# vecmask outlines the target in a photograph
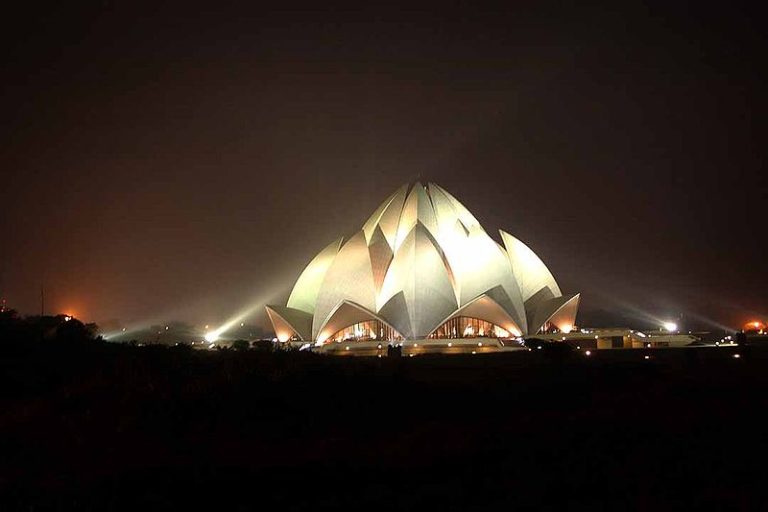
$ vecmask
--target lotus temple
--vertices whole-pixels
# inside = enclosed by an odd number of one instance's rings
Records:
[[[285,305],[268,305],[266,309],[279,341],[311,347],[322,352],[346,355],[379,355],[390,346],[402,347],[410,355],[422,353],[458,353],[496,351],[517,346],[515,339],[540,333],[570,332],[574,325],[580,294],[563,294],[552,274],[538,256],[524,243],[505,231],[500,231],[497,240],[489,235],[472,214],[450,193],[434,183],[404,185],[384,200],[357,232],[347,239],[339,238],[320,251],[300,274]]]

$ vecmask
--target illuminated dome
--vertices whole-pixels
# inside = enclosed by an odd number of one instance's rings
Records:
[[[308,264],[295,283],[286,306],[267,306],[267,311],[279,340],[297,339],[322,343],[342,340],[416,340],[426,338],[464,338],[476,336],[504,338],[532,334],[551,327],[569,333],[574,323],[580,295],[564,296],[551,273],[531,249],[510,234],[500,230],[502,245],[492,239],[468,210],[454,197],[437,184],[402,186],[379,206],[358,232],[345,241],[340,238],[327,246]]]

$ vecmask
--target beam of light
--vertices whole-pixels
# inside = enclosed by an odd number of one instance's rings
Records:
[[[98,333],[104,340],[113,341],[126,342],[136,337],[140,337],[139,341],[146,341],[149,339],[156,339],[156,336],[162,333],[172,333],[177,336],[179,331],[174,331],[174,328],[168,325],[169,322],[163,321],[157,317],[152,317],[151,319],[138,321],[117,329],[109,331],[102,331]],[[191,339],[204,334],[201,330],[183,322],[180,324],[190,329],[185,332]],[[153,329],[159,327],[160,331]]]
[[[673,323],[668,320],[669,317],[665,318],[643,308],[612,292],[600,289],[591,291],[591,293],[599,296],[605,301],[620,307],[616,312],[625,314],[628,320],[633,320],[647,324],[648,329],[656,326],[668,330],[663,326],[667,323]],[[696,317],[710,325],[716,325],[721,328],[721,325],[703,317],[685,312],[686,316]],[[674,330],[678,330],[679,326],[676,326]],[[733,330],[723,326],[727,330]]]
[[[290,274],[276,274],[268,281],[259,285],[259,296],[248,306],[214,330],[210,331],[209,327],[214,327],[213,323],[206,325],[204,330],[200,328],[201,322],[199,311],[204,310],[209,306],[209,299],[204,296],[181,305],[177,304],[172,308],[166,308],[161,311],[156,311],[151,316],[127,321],[122,328],[98,333],[106,340],[127,341],[133,336],[144,333],[154,326],[168,325],[168,318],[180,318],[189,325],[191,338],[204,339],[207,334],[214,332],[221,338],[224,333],[242,321],[248,316],[260,310],[262,311],[265,304],[284,292],[285,283],[293,279],[293,268]],[[269,322],[259,321],[258,325],[267,326]]]
[[[101,332],[100,334],[103,339],[108,340],[112,338],[124,336],[129,336],[148,329],[152,325],[156,323],[148,322],[146,323],[141,323],[133,325],[129,328],[130,327],[124,327],[120,329],[106,332]]]
[[[210,342],[214,342],[219,339],[228,331],[237,325],[242,324],[245,319],[258,311],[263,310],[267,300],[259,299],[231,317],[219,327],[205,334],[206,341]]]
[[[196,328],[190,330],[191,336],[202,338],[207,342],[212,343],[222,338],[225,332],[239,324],[243,324],[243,320],[250,315],[263,308],[268,299],[261,297],[219,326],[211,330],[212,324],[206,324],[204,329]],[[166,326],[167,322],[166,318],[173,315],[173,312],[166,311],[161,314],[153,315],[152,317],[131,323],[125,327],[111,331],[101,332],[100,335],[106,340],[114,340],[127,341],[132,336],[144,333],[154,326],[159,325]],[[274,290],[269,290],[270,293],[274,294]]]
[[[593,289],[590,293],[601,297],[604,301],[616,304],[631,314],[634,319],[646,322],[652,325],[661,326],[665,320],[629,302],[622,297],[617,296],[612,292],[600,289],[596,290]],[[680,312],[690,319],[695,319],[697,322],[724,332],[734,332],[739,329],[734,325],[727,325],[710,317],[701,314],[697,312],[688,309]],[[743,314],[745,308],[743,305],[727,302],[711,297],[710,299],[721,307]],[[754,317],[759,318],[760,314],[753,314]]]
[[[211,324],[205,325],[205,329],[200,328],[201,322],[199,312],[207,307],[208,301],[202,297],[194,301],[156,312],[151,316],[127,322],[123,328],[99,333],[104,339],[126,341],[131,340],[130,336],[138,335],[156,325],[167,325],[168,318],[182,318],[184,322],[189,324],[191,337],[199,340],[204,338],[210,331]],[[284,276],[277,276],[276,281],[279,285],[273,284],[262,287],[262,294],[254,304],[235,318],[228,321],[214,331],[220,336],[227,330],[235,325],[239,318],[243,318],[265,304],[269,298],[280,292],[285,282],[277,279]]]
[[[591,292],[602,297],[603,301],[608,301],[612,304],[618,307],[617,313],[622,313],[634,320],[645,323],[649,325],[660,325],[664,320],[635,304],[628,301],[624,298],[612,293],[601,290]]]
[[[187,318],[191,315],[181,313],[186,309],[183,307],[173,307],[175,308],[166,309],[156,312],[150,316],[126,321],[121,328],[109,331],[101,331],[99,334],[105,339],[119,338],[131,336],[144,332],[154,326],[164,326],[168,325],[168,319],[179,318],[177,317]],[[192,303],[190,307],[194,307],[196,303]]]
[[[685,313],[688,318],[692,318],[699,322],[708,326],[713,327],[721,331],[726,332],[735,332],[737,329],[732,326],[726,325],[708,317],[702,315],[696,312],[687,311]]]
[[[267,303],[272,301],[276,295],[281,295],[284,291],[285,283],[294,278],[292,269],[290,274],[285,273],[284,275],[276,274],[268,283],[264,283],[259,287],[260,293],[253,301],[231,317],[218,327],[212,331],[220,339],[228,331],[237,325],[242,323],[248,317],[258,312],[264,313],[264,309]],[[269,325],[269,321],[264,325]]]

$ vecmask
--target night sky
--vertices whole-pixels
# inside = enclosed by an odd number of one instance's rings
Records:
[[[65,3],[54,7],[39,6],[3,15],[2,122],[0,126],[0,292],[10,306],[27,315],[40,312],[40,284],[44,283],[48,313],[69,312],[88,321],[133,323],[170,320],[217,324],[247,306],[284,301],[303,265],[336,236],[352,234],[388,194],[409,180],[435,181],[462,200],[494,238],[501,227],[527,243],[551,269],[564,292],[582,292],[581,323],[630,324],[683,314],[686,327],[736,327],[755,317],[768,318],[768,272],[762,244],[766,241],[766,39],[758,14],[731,2],[674,8],[632,3],[619,7],[547,6],[538,1],[503,12],[445,3],[440,10],[378,9],[268,10],[255,1],[238,7],[222,1],[200,9],[189,3],[143,7],[134,2]],[[266,324],[262,310],[248,320]]]

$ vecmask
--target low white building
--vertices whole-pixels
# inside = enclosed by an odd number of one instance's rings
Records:
[[[535,335],[536,337],[544,340],[565,342],[583,349],[649,348],[674,348],[683,347],[700,340],[697,336],[690,334],[675,333],[659,331],[643,331],[626,328],[602,328],[598,329],[586,329],[564,333]]]

